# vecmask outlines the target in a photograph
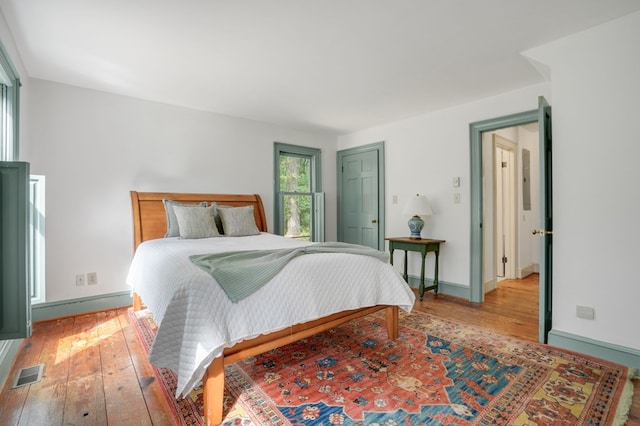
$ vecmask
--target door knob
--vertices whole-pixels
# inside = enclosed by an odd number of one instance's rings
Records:
[[[376,224],[377,222],[376,218],[375,220],[374,218],[371,222],[372,224]]]
[[[553,231],[549,231],[542,229],[533,229],[532,232],[533,235],[552,235],[553,233]]]

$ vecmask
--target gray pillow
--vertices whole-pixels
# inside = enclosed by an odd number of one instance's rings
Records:
[[[218,206],[217,212],[220,216],[225,236],[243,236],[260,234],[260,232],[256,225],[253,206],[249,205],[249,206],[236,207]]]
[[[179,236],[184,239],[192,239],[214,237],[220,236],[215,221],[214,213],[216,209],[215,204],[208,207],[173,206],[174,211],[176,216],[179,228]]]
[[[209,204],[205,201],[195,204],[188,204],[166,199],[162,199],[165,210],[167,225],[167,231],[165,234],[165,238],[170,237],[179,237],[179,228],[175,213],[173,208],[174,206],[197,207],[205,207]]]

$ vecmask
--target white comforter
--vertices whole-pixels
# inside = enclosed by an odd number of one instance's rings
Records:
[[[288,248],[309,244],[266,233],[254,236],[195,239],[164,238],[144,242],[137,249],[129,271],[127,282],[152,312],[159,329],[149,355],[150,362],[156,366],[172,368],[178,375],[177,396],[185,395],[197,385],[211,361],[222,354],[223,348],[246,339],[346,310],[383,304],[396,305],[408,312],[412,309],[415,296],[398,272],[389,264],[368,256],[338,253],[304,255],[294,259],[273,279],[253,294],[237,303],[232,303],[212,277],[189,260],[188,255],[240,250]]]

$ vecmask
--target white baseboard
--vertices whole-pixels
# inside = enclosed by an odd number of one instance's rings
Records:
[[[497,280],[495,277],[484,282],[484,292],[485,294],[498,288],[497,281]]]
[[[537,263],[533,263],[525,267],[520,270],[520,278],[524,278],[534,273],[539,273],[539,264]]]

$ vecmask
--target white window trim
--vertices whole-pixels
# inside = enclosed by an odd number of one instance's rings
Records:
[[[30,242],[29,265],[29,288],[31,295],[31,304],[43,303],[46,299],[45,294],[45,191],[45,176],[37,175],[30,175]]]

